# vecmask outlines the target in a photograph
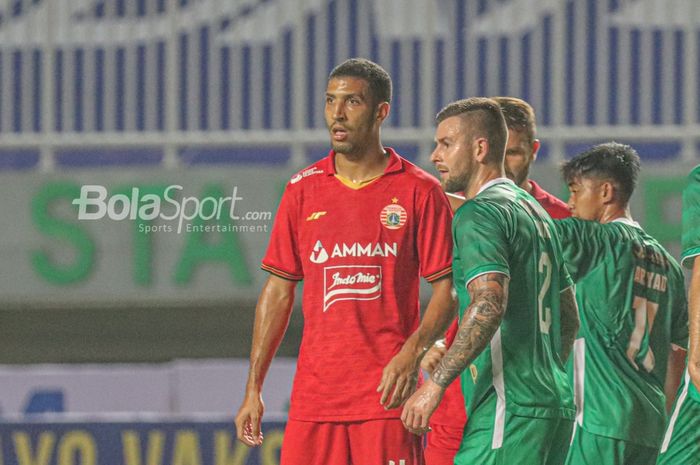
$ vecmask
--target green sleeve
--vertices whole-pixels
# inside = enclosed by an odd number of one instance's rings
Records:
[[[561,220],[553,220],[561,242],[564,261],[574,283],[583,277],[605,257],[606,249],[603,245],[606,241],[601,241],[600,236],[606,234],[600,223],[574,218],[569,218]]]
[[[684,266],[688,267],[692,267],[692,258],[700,254],[700,165],[692,170],[688,178],[688,182],[683,194],[682,227],[682,248],[681,261]]]
[[[465,283],[467,284],[475,277],[484,273],[497,272],[510,276],[508,260],[508,243],[505,231],[505,216],[499,212],[496,206],[474,201],[460,208],[458,216],[454,219],[455,247],[464,266]]]

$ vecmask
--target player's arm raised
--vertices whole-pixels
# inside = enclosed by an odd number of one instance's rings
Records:
[[[452,291],[452,277],[450,275],[431,282],[432,294],[419,328],[408,338],[399,352],[384,368],[381,380],[377,390],[383,392],[380,401],[387,409],[399,407],[415,389],[421,360],[427,351],[443,334],[455,317],[457,308],[457,303]]]
[[[264,411],[264,405],[261,394],[264,380],[272,360],[287,329],[293,306],[296,282],[284,279],[271,274],[262,290],[257,303],[248,377],[244,400],[235,419],[238,439],[246,445],[255,446],[262,444],[261,422]]]
[[[561,330],[561,360],[565,363],[568,359],[573,348],[574,342],[580,326],[580,322],[574,287],[569,286],[560,292]]]
[[[432,375],[406,403],[401,416],[404,425],[411,433],[422,434],[427,430],[429,419],[441,400],[445,390],[458,375],[480,354],[489,343],[501,324],[507,306],[509,277],[501,273],[486,273],[475,278],[468,283],[467,288],[472,302],[466,310],[453,344]]]

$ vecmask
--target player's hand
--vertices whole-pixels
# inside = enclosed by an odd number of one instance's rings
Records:
[[[417,435],[421,435],[429,431],[429,419],[439,404],[444,394],[445,389],[428,379],[405,403],[401,416],[402,422],[407,430],[412,433]]]
[[[445,345],[444,340],[438,340],[428,351],[423,358],[420,365],[422,369],[427,371],[428,373],[432,373],[446,353],[447,349]]]
[[[255,447],[261,445],[263,440],[263,435],[261,431],[261,423],[264,410],[264,403],[260,394],[247,394],[239,411],[235,418],[235,422],[238,440],[247,445]]]
[[[416,357],[411,354],[408,350],[403,349],[385,366],[377,391],[382,393],[380,403],[387,409],[397,408],[402,404],[415,389],[418,378],[418,369]]]

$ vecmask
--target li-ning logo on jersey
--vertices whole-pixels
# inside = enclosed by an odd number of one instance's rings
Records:
[[[322,244],[318,239],[313,248],[310,257],[310,262],[318,264],[324,263],[330,258],[359,257],[387,257],[392,256],[396,257],[398,253],[398,245],[396,242],[392,243],[367,243],[363,244],[357,242],[349,244],[345,243],[335,244],[332,249],[330,256]]]
[[[292,177],[290,180],[291,183],[294,184],[300,181],[305,177],[317,174],[321,174],[325,171],[319,169],[315,167],[308,169],[301,172]]]
[[[317,220],[323,216],[327,214],[327,212],[325,211],[321,211],[317,212],[314,212],[309,215],[310,216],[306,218],[306,221],[313,221]]]
[[[402,206],[398,204],[398,199],[394,197],[391,204],[388,205],[383,208],[380,214],[380,221],[383,226],[389,229],[398,229],[406,223],[407,217],[407,212]]]
[[[324,268],[324,313],[336,302],[347,300],[374,300],[381,297],[382,283],[382,273],[381,266],[333,266]]]

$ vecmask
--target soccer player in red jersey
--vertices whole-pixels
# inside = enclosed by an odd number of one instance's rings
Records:
[[[236,418],[238,439],[251,447],[263,443],[260,428],[264,408],[261,392],[265,374],[285,332],[291,313],[296,283],[304,279],[302,306],[305,323],[281,456],[282,465],[423,464],[421,438],[406,431],[401,423],[399,406],[416,388],[421,358],[455,316],[456,304],[451,292],[451,210],[438,180],[381,144],[380,127],[390,111],[391,79],[381,67],[365,59],[350,59],[331,71],[326,90],[325,116],[333,147],[328,156],[291,177],[281,201],[262,268],[271,273],[258,299],[246,395]],[[421,276],[431,283],[433,291],[422,322],[419,315],[419,281]]]
[[[498,103],[505,118],[508,131],[508,138],[504,163],[506,175],[520,187],[530,193],[542,206],[553,219],[569,218],[570,213],[566,203],[547,192],[529,178],[530,165],[536,158],[541,143],[536,137],[536,120],[533,108],[524,100],[512,97],[495,97],[491,99]],[[465,403],[461,390],[459,378],[446,389],[443,399],[431,418],[430,425],[431,430],[427,435],[425,454],[426,465],[451,465],[462,441],[463,431],[466,420]],[[422,367],[431,374],[454,339],[458,328],[458,323],[456,318],[445,335],[445,340],[432,347],[422,362]],[[454,195],[449,198],[455,211],[465,200],[459,201]]]

